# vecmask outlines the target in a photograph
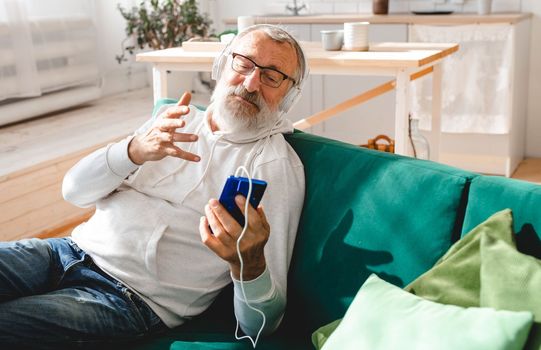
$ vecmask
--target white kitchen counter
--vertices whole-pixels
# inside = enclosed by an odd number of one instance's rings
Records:
[[[409,13],[400,13],[384,15],[376,15],[369,13],[361,13],[357,14],[343,14],[321,15],[281,16],[274,16],[254,15],[256,24],[340,24],[346,22],[355,22],[366,21],[375,24],[451,24],[455,25],[466,24],[474,24],[507,23],[514,24],[533,17],[531,13],[496,13],[485,15],[479,15],[475,13],[460,13],[445,15],[417,15]],[[237,24],[237,18],[225,18],[224,24]]]

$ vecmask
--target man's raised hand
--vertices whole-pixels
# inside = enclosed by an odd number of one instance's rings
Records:
[[[174,142],[193,142],[197,140],[197,135],[193,134],[176,132],[176,130],[185,126],[185,121],[180,118],[189,113],[190,110],[188,106],[191,99],[191,93],[185,92],[175,106],[169,108],[156,118],[154,124],[145,133],[137,135],[133,138],[128,147],[128,154],[130,159],[136,164],[140,165],[147,161],[153,161],[160,160],[167,156],[172,156],[195,162],[199,161],[200,157],[192,153],[185,151],[174,144]]]

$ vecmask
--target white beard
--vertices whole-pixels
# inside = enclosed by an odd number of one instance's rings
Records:
[[[213,121],[217,124],[220,130],[234,133],[241,131],[252,131],[258,129],[272,127],[276,122],[279,116],[279,112],[270,108],[259,92],[249,93],[242,85],[232,86],[226,86],[224,80],[220,80],[216,86],[211,98],[214,105],[212,116]],[[239,101],[235,96],[239,96],[244,99],[252,103],[253,105],[248,104],[243,101]]]

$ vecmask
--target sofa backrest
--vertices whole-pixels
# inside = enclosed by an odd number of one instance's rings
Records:
[[[318,327],[342,316],[365,279],[373,272],[395,285],[404,286],[431,267],[460,235],[468,184],[474,174],[439,164],[366,149],[304,133],[296,133],[286,137],[304,163],[306,178],[306,195],[288,279],[288,304],[283,327],[293,329],[310,333]]]
[[[473,179],[470,188],[462,232],[462,236],[497,211],[507,208],[512,209],[518,250],[541,259],[541,186],[523,181],[492,176],[480,176]]]

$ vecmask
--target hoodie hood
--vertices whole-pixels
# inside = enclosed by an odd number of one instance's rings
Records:
[[[231,132],[232,131],[224,131],[220,130],[213,132],[211,131],[210,120],[211,115],[214,111],[214,103],[207,108],[204,122],[206,128],[215,135],[220,135],[222,140],[226,140],[233,143],[251,143],[273,135],[281,133],[283,134],[292,133],[294,129],[291,121],[283,117],[283,113],[278,116],[278,120],[271,128],[269,133],[269,124],[257,128]]]

